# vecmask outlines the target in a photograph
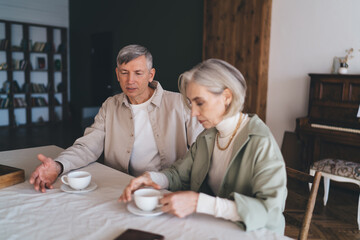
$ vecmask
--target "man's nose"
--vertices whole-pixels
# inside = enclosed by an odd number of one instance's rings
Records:
[[[129,84],[131,84],[135,82],[135,78],[134,74],[130,73],[128,75],[128,79],[127,79]]]

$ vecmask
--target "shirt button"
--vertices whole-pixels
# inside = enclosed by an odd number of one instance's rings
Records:
[[[131,134],[131,138],[132,137],[135,135]]]
[[[127,153],[130,153],[129,149],[128,151],[127,149]]]

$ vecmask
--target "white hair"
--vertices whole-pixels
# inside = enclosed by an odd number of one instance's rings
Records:
[[[229,117],[234,115],[243,110],[247,87],[246,82],[243,76],[238,69],[226,62],[222,60],[218,59],[209,59],[192,68],[192,69],[181,74],[178,80],[178,84],[179,90],[183,97],[185,104],[190,108],[191,108],[187,99],[186,94],[186,88],[188,83],[193,82],[199,85],[206,87],[208,91],[212,93],[217,95],[222,94],[225,89],[229,89],[232,93],[232,100],[226,111],[225,117]]]

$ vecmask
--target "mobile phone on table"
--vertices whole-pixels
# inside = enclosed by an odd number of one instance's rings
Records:
[[[127,229],[127,230],[113,240],[164,240],[164,236],[155,233],[149,232],[144,231],[135,229]]]

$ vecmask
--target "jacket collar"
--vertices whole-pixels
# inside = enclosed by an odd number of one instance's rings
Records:
[[[251,135],[266,136],[268,132],[264,128],[262,122],[259,117],[255,114],[249,114],[250,119],[248,123],[246,124],[242,130],[243,132],[242,134],[238,134],[234,140],[234,142],[233,151],[231,155],[231,159],[233,159],[238,153],[241,149],[246,143],[249,139]],[[204,136],[207,146],[208,153],[210,157],[211,158],[216,140],[216,136],[217,132],[216,128],[213,128],[209,129],[204,132]]]

